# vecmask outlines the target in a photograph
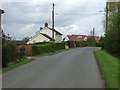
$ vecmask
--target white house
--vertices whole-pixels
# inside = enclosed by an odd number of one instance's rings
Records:
[[[52,37],[52,28],[50,28],[48,27],[48,23],[45,23],[45,24],[44,28],[40,28],[40,29],[37,33],[36,31],[36,35],[35,35],[31,38],[29,40],[27,43],[27,44],[31,44],[39,42],[51,42],[53,40]],[[56,30],[54,28],[54,41],[57,42],[61,42],[62,40],[62,34]]]

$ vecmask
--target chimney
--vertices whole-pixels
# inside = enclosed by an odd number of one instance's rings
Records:
[[[46,27],[48,27],[48,23],[46,21],[45,26]]]
[[[44,28],[40,27],[40,30]]]

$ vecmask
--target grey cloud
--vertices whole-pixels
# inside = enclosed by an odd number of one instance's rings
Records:
[[[6,33],[10,33],[12,35],[17,38],[22,38],[25,36],[30,36],[34,35],[37,30],[39,30],[40,26],[41,28],[45,22],[48,22],[50,27],[51,27],[51,18],[52,2],[41,2],[37,3],[29,2],[7,2],[2,4],[5,11],[6,12],[3,16],[3,24],[4,30]],[[55,13],[57,13],[57,15],[55,15],[55,27],[59,27],[60,31],[62,31],[62,30],[67,34],[77,33],[84,34],[85,32],[88,33],[88,31],[92,29],[92,27],[95,27],[98,32],[102,31],[102,24],[101,24],[103,17],[103,15],[96,15],[100,13],[98,12],[103,9],[105,5],[104,3],[83,3],[85,2],[80,3],[76,3],[64,2],[60,1],[62,2],[56,2],[55,5]],[[70,26],[72,25],[75,25],[75,27]],[[24,32],[21,34],[20,36],[20,32]],[[30,25],[31,25],[34,24],[33,26],[29,26]],[[26,33],[25,31],[26,28]],[[27,27],[28,25],[29,27]],[[30,30],[27,30],[28,29]]]

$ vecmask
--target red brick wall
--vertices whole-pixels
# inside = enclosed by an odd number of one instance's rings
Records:
[[[25,55],[28,56],[32,56],[32,50],[31,52],[32,46],[30,45],[20,45],[16,47],[16,53],[20,53],[20,48],[24,47],[25,49]]]

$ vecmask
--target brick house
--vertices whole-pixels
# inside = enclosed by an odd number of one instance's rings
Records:
[[[92,36],[82,35],[67,35],[66,39],[68,40],[66,41],[88,41],[86,40]],[[98,36],[94,36],[94,37],[96,41],[97,42],[102,38]]]

